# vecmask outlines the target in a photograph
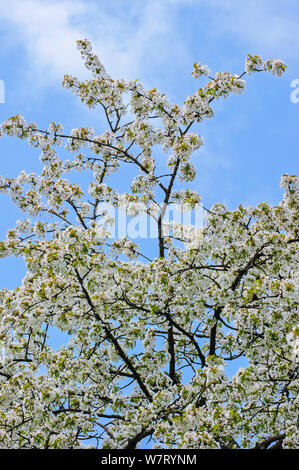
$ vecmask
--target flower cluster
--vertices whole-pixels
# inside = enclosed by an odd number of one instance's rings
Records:
[[[253,56],[249,54],[246,59],[245,64],[245,71],[249,74],[255,72],[267,71],[272,73],[274,75],[280,76],[284,73],[287,68],[283,61],[279,59],[272,59],[264,61],[261,56],[257,55]]]
[[[166,95],[153,88],[148,90],[138,81],[113,80],[108,74],[86,39],[76,43],[92,79],[83,81],[66,74],[63,84],[91,108],[100,107],[107,121],[108,130],[95,130],[87,126],[66,132],[60,123],[51,122],[47,130],[41,130],[18,114],[1,125],[0,136],[16,136],[40,150],[41,174],[28,173],[24,170],[15,178],[0,177],[0,193],[7,194],[24,215],[0,243],[0,258],[13,255],[23,258],[27,270],[21,285],[14,289],[0,291],[0,448],[82,448],[88,445],[110,449],[135,448],[147,437],[153,447],[202,449],[298,447],[298,372],[299,202],[298,179],[293,175],[283,175],[281,183],[285,195],[277,207],[263,202],[256,207],[239,207],[233,211],[218,203],[207,211],[203,228],[166,218],[175,203],[182,211],[193,209],[202,201],[199,193],[183,185],[195,179],[196,169],[190,158],[202,148],[203,140],[196,130],[196,123],[213,116],[212,103],[214,99],[244,92],[244,74],[216,73],[213,78],[208,67],[198,62],[194,64],[193,77],[209,76],[209,82],[186,99],[182,107],[169,101]],[[130,218],[146,213],[155,226],[157,234],[149,250],[128,237],[113,238],[104,223],[117,224],[101,202],[125,209]],[[286,66],[277,59],[264,62],[259,56],[247,56],[245,73],[266,70],[280,76]],[[52,340],[52,332],[58,330],[65,336],[64,345],[58,346]],[[57,155],[63,142],[70,159]],[[119,170],[119,189],[114,188],[114,173]],[[78,171],[85,172],[79,184]]]
[[[211,71],[208,66],[201,63],[202,62],[196,62],[198,63],[194,63],[194,67],[192,73],[193,77],[197,79],[201,78],[202,76],[206,76],[208,77],[210,75]]]

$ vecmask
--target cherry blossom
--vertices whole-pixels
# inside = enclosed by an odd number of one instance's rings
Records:
[[[264,201],[256,207],[239,207],[232,211],[220,203],[207,210],[203,228],[168,220],[167,209],[179,205],[182,210],[193,208],[201,202],[201,195],[187,186],[196,176],[195,159],[199,157],[204,140],[200,133],[200,122],[213,116],[212,101],[245,91],[245,75],[264,70],[280,76],[286,67],[278,58],[265,61],[259,56],[248,55],[243,73],[217,72],[213,77],[207,66],[195,62],[193,76],[207,81],[181,105],[170,102],[165,94],[154,88],[147,90],[140,82],[111,78],[94,52],[89,41],[81,40],[76,43],[92,79],[81,81],[70,75],[64,76],[63,85],[88,107],[103,113],[107,121],[107,129],[78,128],[68,131],[59,123],[51,122],[45,131],[18,114],[1,124],[1,137],[15,136],[40,149],[41,174],[23,172],[15,178],[0,176],[0,192],[8,195],[24,215],[0,243],[0,257],[17,256],[26,262],[26,275],[17,289],[0,290],[0,446],[4,448],[78,448],[91,447],[117,449],[142,447],[145,439],[155,448],[298,448],[298,278],[299,205],[297,176],[284,174],[280,184],[284,193],[281,203],[275,207]],[[157,227],[155,248],[148,251],[128,236],[113,238],[103,221],[118,222],[101,207],[102,203],[126,209],[131,218],[145,213]],[[126,193],[113,186],[113,174],[124,169],[130,174]],[[63,346],[54,347],[51,342],[52,329],[62,331],[67,338]],[[77,172],[85,172],[84,182],[88,181],[88,190],[79,184]],[[58,155],[62,144],[70,159]]]

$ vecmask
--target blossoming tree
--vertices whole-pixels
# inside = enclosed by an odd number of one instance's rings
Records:
[[[14,255],[25,259],[27,270],[22,285],[14,290],[0,290],[0,446],[6,448],[78,448],[88,446],[117,449],[147,446],[173,448],[252,448],[295,447],[298,443],[297,419],[298,406],[296,361],[298,357],[297,299],[298,291],[298,193],[296,176],[284,175],[281,184],[286,193],[278,207],[264,202],[257,207],[240,207],[232,212],[219,203],[207,211],[203,228],[166,221],[167,208],[174,204],[193,207],[200,202],[200,194],[187,188],[197,172],[189,159],[203,144],[202,138],[195,130],[200,122],[213,116],[212,100],[245,91],[244,75],[266,70],[281,76],[286,66],[278,59],[263,61],[260,56],[248,56],[243,74],[217,73],[213,78],[207,66],[195,63],[193,73],[195,79],[205,78],[207,83],[186,99],[182,107],[169,103],[167,97],[154,89],[146,90],[139,81],[114,80],[109,76],[85,39],[77,43],[83,59],[93,78],[84,82],[66,74],[63,83],[90,108],[101,108],[109,129],[99,136],[89,127],[64,131],[62,125],[53,123],[45,131],[18,115],[1,124],[1,134],[27,140],[31,146],[41,149],[42,174],[21,172],[17,178],[0,178],[0,191],[9,195],[25,215],[0,244],[0,257]],[[131,238],[112,238],[107,227],[107,214],[99,209],[104,201],[113,207],[126,206],[130,215],[143,213],[157,224],[157,250],[148,254]],[[111,175],[128,164],[137,171],[127,193],[122,194],[110,186]],[[51,326],[70,335],[62,347],[54,348],[49,341]],[[90,180],[88,194],[71,177],[77,171],[84,171]],[[160,175],[155,153],[160,146],[165,155],[166,174]],[[63,143],[71,156],[68,161],[56,152]],[[235,363],[234,373],[228,373],[227,367]]]

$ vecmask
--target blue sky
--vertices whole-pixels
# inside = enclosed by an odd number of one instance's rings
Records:
[[[19,112],[26,120],[36,122],[42,128],[47,128],[50,121],[61,122],[67,131],[80,126],[92,125],[98,134],[105,130],[102,116],[83,107],[75,97],[60,86],[64,73],[73,73],[83,78],[89,76],[84,70],[75,46],[75,40],[87,37],[93,44],[96,52],[114,78],[139,78],[146,87],[155,87],[167,94],[171,101],[181,104],[186,96],[194,92],[200,84],[191,77],[193,63],[199,60],[209,65],[213,72],[222,71],[241,73],[244,69],[244,60],[248,53],[258,53],[266,59],[278,57],[287,63],[288,69],[283,77],[277,78],[269,74],[257,74],[248,78],[246,94],[215,102],[215,117],[201,125],[200,132],[206,143],[193,160],[199,170],[196,182],[191,184],[202,196],[204,205],[208,207],[217,202],[222,202],[232,209],[240,204],[253,205],[266,200],[275,205],[281,200],[280,178],[283,173],[298,173],[298,150],[299,104],[291,102],[291,82],[299,78],[299,58],[298,37],[299,7],[298,0],[257,0],[162,0],[99,1],[87,0],[0,0],[0,12],[2,20],[0,24],[0,79],[5,83],[5,103],[0,104],[0,122]],[[40,168],[38,154],[24,142],[6,138],[0,140],[0,175],[14,177],[22,170],[37,172]],[[0,288],[13,288],[19,284],[25,272],[21,260],[0,260]],[[0,239],[5,237],[6,232],[20,215],[6,196],[0,194]]]

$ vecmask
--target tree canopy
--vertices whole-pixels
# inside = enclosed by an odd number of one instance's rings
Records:
[[[212,77],[209,68],[199,62],[194,64],[193,77],[207,82],[178,106],[154,88],[147,91],[139,81],[111,79],[86,39],[76,43],[92,79],[81,81],[69,74],[62,83],[89,108],[99,108],[106,118],[108,128],[101,134],[87,126],[66,132],[60,123],[51,122],[45,131],[17,114],[1,125],[1,136],[17,136],[40,150],[41,174],[29,173],[24,169],[17,178],[0,177],[0,192],[7,194],[24,214],[0,244],[0,257],[19,256],[26,262],[26,274],[19,288],[0,291],[0,446],[6,448],[79,448],[89,446],[114,449],[146,446],[172,448],[295,448],[298,444],[298,314],[298,235],[299,202],[296,175],[283,175],[281,181],[285,196],[277,207],[264,202],[255,207],[239,207],[232,211],[220,203],[206,210],[203,227],[167,220],[169,207],[178,207],[183,211],[196,208],[201,200],[199,193],[187,187],[196,177],[196,167],[190,159],[204,145],[199,130],[201,121],[213,117],[213,100],[245,91],[245,76],[262,71],[281,76],[286,66],[278,59],[264,61],[260,56],[248,56],[242,74],[217,73]],[[123,207],[131,217],[144,214],[157,226],[156,249],[147,249],[132,236],[114,238],[109,230],[113,218],[102,207],[103,202],[113,208]],[[122,193],[111,182],[115,173],[129,167],[132,180],[128,184],[128,192]],[[53,328],[66,333],[68,340],[57,349],[51,343]],[[63,157],[66,149],[69,159]]]

